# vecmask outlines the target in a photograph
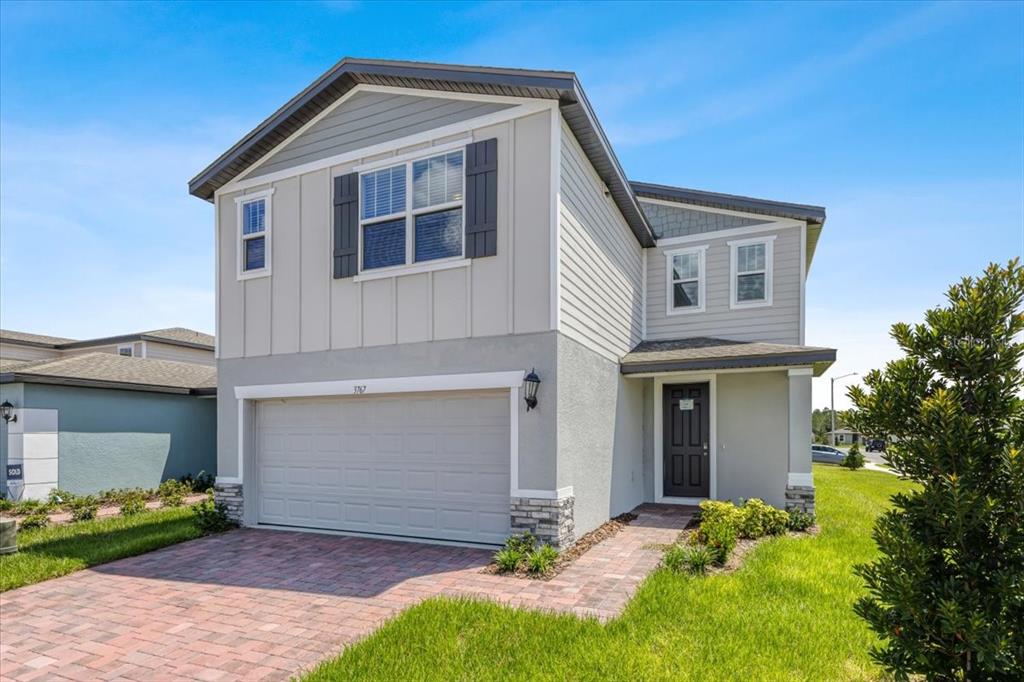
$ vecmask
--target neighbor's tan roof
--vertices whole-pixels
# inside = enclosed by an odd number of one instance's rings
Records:
[[[817,375],[835,360],[836,350],[832,348],[760,342],[747,342],[705,337],[692,337],[681,339],[642,342],[621,359],[622,373],[695,370],[797,365],[814,365]]]
[[[46,345],[55,345],[74,342],[74,339],[22,332],[11,330],[0,329],[0,341],[7,341]]]
[[[95,382],[128,385],[140,388],[209,389],[216,387],[216,368],[199,364],[142,358],[127,357],[109,353],[94,352],[62,358],[27,362],[6,360],[0,361],[0,373],[12,375],[5,381],[29,381],[33,378],[67,379],[67,382],[46,381],[46,383],[66,383],[80,385],[91,385]]]
[[[170,328],[145,332],[141,332],[140,336],[153,339],[162,339],[181,342],[204,345],[213,347],[215,339],[212,335],[181,327]]]

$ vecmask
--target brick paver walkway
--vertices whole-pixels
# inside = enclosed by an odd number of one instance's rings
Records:
[[[693,510],[650,505],[638,508],[639,518],[615,536],[594,547],[556,578],[545,582],[482,574],[491,554],[484,550],[320,534],[243,529],[170,547],[138,557],[126,559],[0,595],[0,677],[6,680],[194,680],[286,679],[372,632],[396,612],[436,595],[475,596],[517,606],[565,611],[606,620],[619,614],[645,576],[658,564],[661,552],[648,545],[670,542],[687,522]]]

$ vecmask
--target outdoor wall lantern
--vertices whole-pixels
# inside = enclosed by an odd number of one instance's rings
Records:
[[[6,423],[15,422],[17,421],[17,415],[14,414],[13,410],[14,406],[10,402],[5,400],[3,403],[0,403],[0,415]]]
[[[531,369],[531,372],[524,377],[525,395],[524,399],[527,406],[527,411],[529,411],[537,406],[537,400],[536,395],[540,380],[534,369]]]

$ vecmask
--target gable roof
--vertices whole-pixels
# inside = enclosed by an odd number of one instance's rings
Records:
[[[192,363],[122,356],[111,353],[94,352],[61,358],[33,361],[18,361],[0,360],[0,383],[41,383],[100,388],[111,388],[185,394],[216,394],[216,367]]]
[[[261,123],[192,179],[189,183],[189,193],[211,202],[216,191],[273,149],[356,85],[369,84],[475,94],[497,95],[557,100],[563,116],[640,243],[645,246],[653,246],[654,238],[649,224],[574,72],[532,70],[385,60],[371,60],[345,57]]]
[[[147,340],[157,342],[212,351],[214,347],[214,336],[182,327],[175,327],[101,338],[80,340],[27,333],[10,330],[0,330],[0,341],[17,345],[25,345],[63,350],[86,348],[96,346]]]

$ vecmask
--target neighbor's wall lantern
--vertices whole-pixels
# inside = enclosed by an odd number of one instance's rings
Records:
[[[536,395],[540,379],[533,368],[530,373],[524,378],[525,394],[524,400],[527,406],[527,411],[529,411],[537,406],[537,400]]]
[[[3,403],[0,403],[0,415],[6,423],[15,422],[17,421],[17,415],[13,411],[14,406],[10,402],[5,400]]]

